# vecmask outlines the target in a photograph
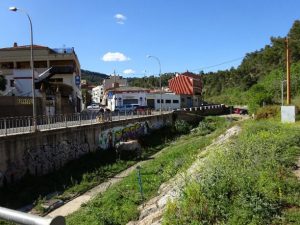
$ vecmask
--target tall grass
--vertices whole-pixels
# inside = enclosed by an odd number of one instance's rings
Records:
[[[257,122],[249,122],[244,125],[243,132],[235,142],[214,150],[209,155],[206,163],[201,172],[201,180],[192,182],[183,190],[182,198],[174,202],[169,202],[164,218],[164,224],[253,224],[287,224],[282,221],[289,221],[289,224],[300,224],[300,184],[291,172],[297,158],[300,154],[300,130],[299,125],[283,125],[276,122],[264,121]],[[294,221],[289,220],[291,214],[289,210],[291,208],[294,210],[292,214]]]
[[[197,132],[187,135],[181,137],[162,150],[155,160],[150,160],[142,166],[141,172],[143,187],[143,199],[140,195],[138,181],[136,172],[134,172],[117,184],[113,186],[103,194],[97,197],[78,211],[67,218],[68,224],[85,224],[90,225],[97,224],[101,225],[114,224],[125,224],[131,220],[137,219],[139,215],[138,206],[148,199],[155,196],[161,184],[173,177],[176,173],[185,169],[194,161],[195,155],[199,154],[199,150],[211,143],[212,139],[223,131],[228,124],[227,123],[224,118],[210,118],[204,121],[210,121],[215,127],[210,135],[204,136],[201,132]]]

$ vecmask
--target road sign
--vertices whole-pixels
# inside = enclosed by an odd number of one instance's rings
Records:
[[[75,83],[78,87],[80,84],[80,77],[81,76],[77,75],[75,77]]]

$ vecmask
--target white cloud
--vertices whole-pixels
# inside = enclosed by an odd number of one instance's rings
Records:
[[[129,74],[133,74],[136,72],[132,69],[127,69],[123,71],[124,74],[129,75]]]
[[[124,24],[126,19],[128,18],[122,14],[117,14],[113,17],[115,18],[117,23],[123,25]]]
[[[130,58],[126,56],[122,53],[118,52],[107,52],[107,53],[103,55],[102,60],[106,62],[110,62],[117,61],[121,62],[124,61],[129,61],[130,59]]]

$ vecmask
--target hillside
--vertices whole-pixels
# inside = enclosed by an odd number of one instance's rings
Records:
[[[93,85],[97,85],[101,84],[103,80],[109,77],[108,75],[101,73],[97,72],[93,72],[88,70],[81,69],[81,79],[83,80],[87,80],[88,83]]]
[[[246,54],[241,64],[238,68],[212,73],[203,74],[203,81],[204,87],[203,92],[204,98],[211,101],[232,104],[248,104],[253,112],[254,111],[263,104],[274,103],[280,103],[281,93],[281,81],[286,79],[285,74],[286,46],[285,37],[271,37],[270,44],[261,49],[251,53]],[[289,43],[291,54],[291,79],[292,97],[296,100],[299,94],[298,85],[300,73],[300,21],[296,20],[287,35],[289,38]]]

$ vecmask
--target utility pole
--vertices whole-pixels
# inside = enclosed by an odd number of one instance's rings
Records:
[[[290,57],[289,40],[287,36],[286,41],[286,74],[287,78],[286,76],[287,90],[287,105],[290,105],[291,101],[291,96],[290,85],[291,87],[290,82]]]

